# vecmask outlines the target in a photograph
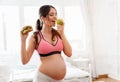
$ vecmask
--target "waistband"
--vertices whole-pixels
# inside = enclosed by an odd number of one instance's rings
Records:
[[[39,79],[39,81],[42,81],[42,79],[45,81],[50,81],[50,82],[64,82],[64,79],[63,80],[56,80],[43,73],[38,70],[36,71],[36,77],[39,77],[37,79]],[[42,79],[41,79],[42,78]],[[45,80],[44,79],[45,79]]]

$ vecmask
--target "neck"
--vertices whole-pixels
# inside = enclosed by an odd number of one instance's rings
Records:
[[[43,25],[42,32],[45,33],[51,33],[52,27],[47,26]]]

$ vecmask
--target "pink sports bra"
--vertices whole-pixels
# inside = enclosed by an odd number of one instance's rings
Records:
[[[58,37],[57,36],[57,41],[55,45],[53,45],[44,39],[42,32],[39,32],[40,39],[41,39],[37,49],[38,52],[41,57],[44,57],[56,54],[61,54],[61,52],[63,49],[63,45],[62,40]]]

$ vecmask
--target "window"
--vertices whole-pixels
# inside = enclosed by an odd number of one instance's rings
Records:
[[[0,38],[1,36],[0,41],[0,48],[1,52],[8,51],[15,52],[13,51],[18,51],[19,47],[19,40],[20,42],[18,35],[19,37],[19,25],[20,27],[19,22],[19,14],[18,7],[16,6],[0,6],[0,19],[1,17],[0,22]]]
[[[82,14],[81,7],[79,6],[68,6],[64,8],[65,10],[64,9],[65,13],[65,24],[66,22],[65,27],[65,32],[67,37],[71,42],[73,50],[82,52],[86,50],[86,28],[84,19]],[[76,53],[79,54],[80,56],[80,53]]]

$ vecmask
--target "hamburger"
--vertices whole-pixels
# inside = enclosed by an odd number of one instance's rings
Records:
[[[33,31],[33,30],[32,26],[28,26],[30,25],[26,26],[22,31],[22,34],[27,34],[29,32]]]

